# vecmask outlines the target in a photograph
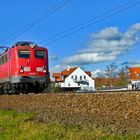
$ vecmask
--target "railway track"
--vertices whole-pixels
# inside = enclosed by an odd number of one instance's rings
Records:
[[[52,93],[41,93],[35,94],[37,93],[28,93],[28,95],[40,95],[53,94],[64,94],[62,95],[67,94],[67,95],[70,94],[76,94],[74,95],[78,94],[76,95],[83,94],[111,94],[115,93],[113,94],[122,93],[134,93],[132,94],[136,93],[140,93],[140,90],[120,90],[114,91],[116,90],[112,91],[108,90],[109,91],[102,91],[88,92],[77,92],[79,93],[75,92],[66,92]]]
[[[0,94],[1,95],[43,95],[50,94],[48,95],[53,94],[64,94],[62,95],[67,94],[78,94],[76,95],[83,94],[109,94],[124,93],[140,93],[140,90],[104,90],[106,91],[101,90],[103,91],[99,90],[98,91],[92,92],[64,92],[64,91],[57,93],[44,93],[46,92],[42,93],[33,93],[35,92],[29,93],[19,93],[19,92],[16,94],[17,93],[13,94],[8,94],[10,93],[4,94]]]
[[[130,92],[128,93],[132,92],[131,93],[135,92],[139,92],[140,90],[140,89],[136,90],[111,90],[101,91],[97,91],[94,93],[113,93],[122,92],[120,93],[125,92]]]

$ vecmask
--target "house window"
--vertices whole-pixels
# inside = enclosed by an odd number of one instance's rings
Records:
[[[80,86],[80,83],[78,83],[78,86]]]
[[[137,77],[140,76],[140,74],[136,74]]]
[[[86,79],[86,76],[84,76],[84,79]]]
[[[71,86],[69,82],[68,85],[69,86]]]
[[[75,80],[77,81],[77,76],[75,76]]]
[[[62,76],[62,80],[64,80],[64,76]]]
[[[73,79],[73,76],[71,76],[71,79]]]
[[[80,76],[80,80],[82,80],[82,76]]]

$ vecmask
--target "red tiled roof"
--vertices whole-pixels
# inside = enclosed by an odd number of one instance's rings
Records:
[[[131,67],[130,69],[129,67],[130,75],[130,79],[133,80],[140,80],[140,67]]]
[[[56,80],[55,78],[56,82],[63,82],[65,81],[61,79],[63,78],[56,78]]]
[[[62,75],[68,76],[70,72],[66,70],[65,70],[61,72],[61,76]]]
[[[61,73],[55,73],[54,72],[53,77],[61,77]]]
[[[85,71],[85,73],[91,77],[92,73],[89,71]]]
[[[54,77],[56,82],[62,82],[63,81],[62,78],[61,73],[54,73],[53,76]]]
[[[73,68],[70,68],[65,70],[61,72],[62,75],[67,76],[71,74],[71,73],[77,69],[77,67]]]

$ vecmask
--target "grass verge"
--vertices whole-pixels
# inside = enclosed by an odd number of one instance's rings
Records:
[[[34,118],[36,118],[36,114],[34,113],[19,113],[13,110],[0,110],[0,140],[127,140],[139,140],[140,138],[139,136],[135,136],[129,135],[119,136],[114,134],[110,134],[101,130],[97,129],[93,131],[88,131],[78,126],[66,126],[59,124],[48,124],[43,122],[39,122]]]

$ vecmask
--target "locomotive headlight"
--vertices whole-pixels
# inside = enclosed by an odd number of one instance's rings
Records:
[[[46,73],[47,71],[47,66],[43,66],[43,72]]]
[[[20,66],[20,72],[24,72],[24,66]]]

